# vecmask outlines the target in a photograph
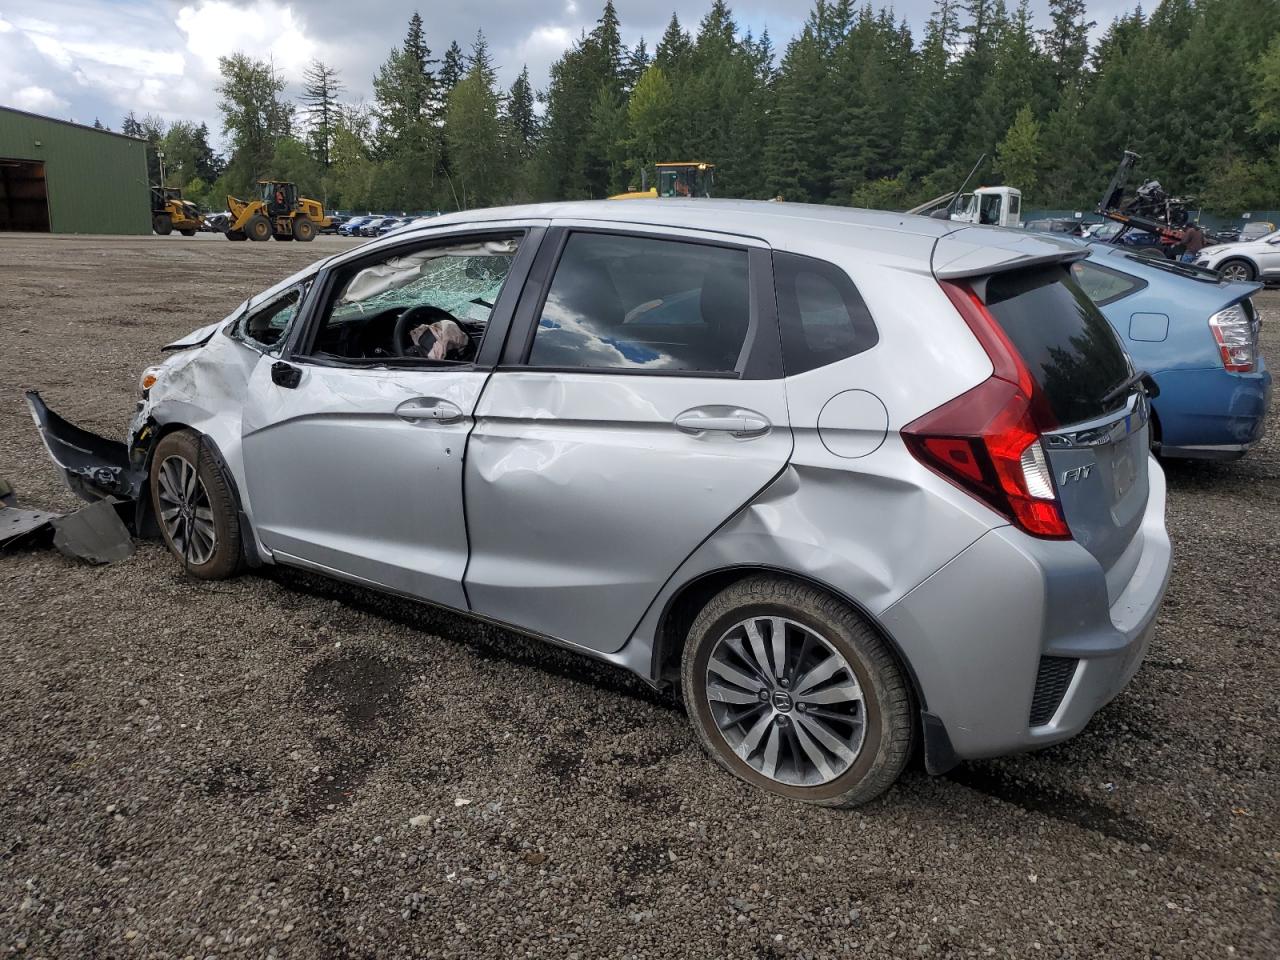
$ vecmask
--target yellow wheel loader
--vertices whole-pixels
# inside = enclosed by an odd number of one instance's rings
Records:
[[[154,233],[161,235],[169,235],[176,229],[184,236],[194,236],[205,221],[193,202],[182,199],[181,189],[153,186],[151,190],[152,223]]]
[[[299,196],[296,185],[290,182],[278,181],[259,181],[260,197],[247,202],[228,195],[227,202],[231,218],[225,236],[232,241],[252,240],[257,241],[268,240],[310,242],[320,229],[330,226],[331,220],[324,212],[323,206],[319,201]]]
[[[710,197],[714,181],[715,164],[696,162],[655,163],[658,182],[656,187],[647,187],[642,183],[641,190],[635,190],[612,196],[608,199],[652,199],[662,197]],[[647,172],[642,168],[642,180]]]

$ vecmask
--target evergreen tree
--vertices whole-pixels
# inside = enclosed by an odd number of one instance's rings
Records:
[[[1038,171],[1041,160],[1040,126],[1036,120],[1029,105],[1024,105],[1017,113],[1005,136],[996,149],[996,165],[1006,183],[1018,187],[1025,194],[1033,194],[1037,186]]]
[[[445,125],[451,163],[449,182],[456,204],[461,208],[489,205],[501,199],[505,188],[505,171],[499,115],[499,97],[491,82],[492,69],[482,35],[478,35],[468,71],[450,93]]]
[[[674,11],[655,52],[654,63],[661,68],[669,79],[680,76],[688,68],[692,47],[692,40],[680,23]]]
[[[514,158],[521,162],[529,160],[537,141],[539,130],[539,121],[535,111],[534,94],[526,64],[520,74],[513,83],[504,102],[504,122]]]
[[[391,51],[372,81],[375,100],[373,111],[376,122],[375,156],[384,163],[384,177],[389,193],[387,206],[396,209],[415,210],[434,206],[439,192],[435,175],[444,163],[441,132],[441,98],[431,66],[434,62],[425,41],[421,17],[416,13],[411,17],[403,45]]]
[[[1041,33],[1045,51],[1053,67],[1053,75],[1057,88],[1061,91],[1078,85],[1081,81],[1088,54],[1088,33],[1097,23],[1086,19],[1086,0],[1049,0],[1049,9],[1052,26]]]
[[[439,78],[443,96],[447,97],[456,85],[462,78],[466,70],[466,58],[455,39],[447,50],[442,60]]]
[[[325,167],[330,166],[330,152],[339,110],[339,96],[344,88],[339,79],[338,71],[317,59],[312,61],[304,73],[303,79],[304,83],[301,100],[309,123],[309,138],[314,156]]]

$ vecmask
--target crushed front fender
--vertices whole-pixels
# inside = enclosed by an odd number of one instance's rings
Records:
[[[27,391],[26,398],[34,420],[50,457],[63,473],[66,484],[72,492],[90,503],[111,497],[117,500],[137,501],[145,488],[146,470],[145,457],[135,457],[129,446],[123,442],[104,438],[71,424],[48,408],[37,391]]]

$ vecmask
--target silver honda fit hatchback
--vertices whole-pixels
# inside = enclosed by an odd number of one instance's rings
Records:
[[[143,373],[138,410],[123,444],[93,436],[57,417],[34,392],[28,401],[52,457],[82,496],[136,500],[136,532],[159,534],[194,575],[217,579],[260,564],[289,564],[472,614],[615,663],[681,693],[698,738],[720,766],[751,784],[813,804],[854,805],[878,796],[895,781],[917,742],[935,774],[962,760],[1031,749],[1069,738],[1126,685],[1143,658],[1170,572],[1163,475],[1148,454],[1146,383],[1068,269],[1082,251],[1043,237],[886,213],[778,203],[679,200],[575,203],[473,211],[439,218],[318,262],[170,347],[171,356]]]

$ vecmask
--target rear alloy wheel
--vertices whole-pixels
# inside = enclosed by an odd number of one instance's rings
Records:
[[[798,800],[829,806],[853,806],[875,799],[895,781],[909,758],[914,727],[911,699],[898,666],[878,635],[858,613],[821,590],[779,578],[755,577],[728,587],[705,607],[691,629],[682,664],[683,694],[702,744],[719,764],[749,783]]]
[[[153,231],[157,234],[164,236],[168,235],[172,232],[173,228],[172,218],[166,214],[158,214],[153,217]]]
[[[241,543],[237,507],[228,482],[207,442],[194,431],[182,430],[165,436],[157,445],[153,456],[150,480],[152,509],[167,546],[190,573],[203,579],[223,579],[233,575],[240,569]]]
[[[250,218],[245,227],[245,233],[252,241],[266,241],[271,239],[272,235],[272,229],[270,221],[266,217],[259,214]]]
[[[1227,281],[1238,281],[1249,282],[1255,280],[1255,270],[1250,262],[1240,259],[1234,259],[1226,262],[1218,270],[1220,278]]]
[[[297,217],[294,221],[294,230],[293,235],[296,240],[300,242],[309,242],[314,239],[316,232],[316,227],[314,222],[307,217]]]

